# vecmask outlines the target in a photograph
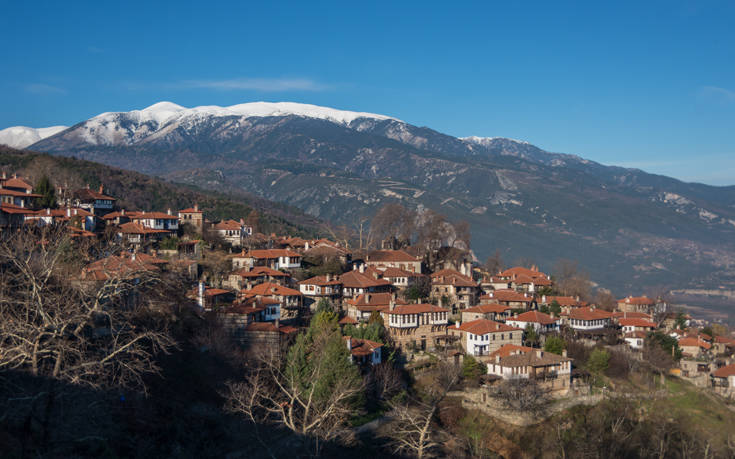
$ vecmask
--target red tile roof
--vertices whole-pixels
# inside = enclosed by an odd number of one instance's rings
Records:
[[[0,188],[0,195],[20,197],[32,197],[36,198],[41,196],[40,194],[30,193],[19,191],[4,188]]]
[[[2,203],[0,206],[0,210],[6,213],[11,214],[25,214],[30,215],[35,214],[35,211],[28,208],[23,207],[12,204],[6,203]]]
[[[354,325],[358,324],[358,321],[348,316],[343,317],[345,318],[340,319],[338,323],[342,325],[350,324]]]
[[[505,357],[516,354],[522,354],[533,351],[533,347],[520,346],[512,344],[505,344],[495,351],[488,355],[494,359],[496,356]]]
[[[645,327],[656,328],[657,324],[649,320],[638,318],[618,318],[618,323],[622,326]]]
[[[720,378],[726,378],[731,376],[735,376],[735,364],[732,364],[725,366],[718,369],[712,373],[712,376]]]
[[[246,331],[251,332],[261,331],[270,332],[279,332],[283,334],[291,334],[299,331],[297,328],[291,326],[283,325],[277,328],[275,324],[271,322],[251,322],[245,329]]]
[[[285,273],[265,266],[256,266],[249,270],[245,268],[234,272],[233,274],[244,278],[259,277],[265,276],[276,277],[290,277],[290,274]]]
[[[101,259],[89,264],[82,270],[81,279],[98,280],[105,280],[120,276],[127,276],[136,275],[137,273],[158,271],[158,267],[155,265],[146,261],[135,258],[123,256],[112,256]]]
[[[6,179],[0,179],[0,183],[1,183],[3,187],[14,188],[19,188],[28,190],[32,190],[33,186],[21,178],[15,177],[11,177]]]
[[[625,333],[624,337],[627,338],[645,339],[647,337],[647,333],[646,332],[641,330],[636,330],[638,331],[629,332]]]
[[[408,277],[406,278],[414,277],[424,277],[424,275],[420,273],[405,270],[398,268],[392,267],[388,267],[381,271],[384,278]]]
[[[170,233],[166,230],[151,229],[143,226],[137,223],[132,222],[128,222],[118,226],[118,232],[125,234],[151,234]]]
[[[202,210],[201,210],[197,208],[188,208],[177,211],[180,213],[203,213]]]
[[[519,328],[505,324],[485,319],[478,319],[472,321],[463,323],[458,327],[453,327],[453,329],[478,335],[484,335],[490,333],[502,332],[523,331]]]
[[[265,282],[266,283],[259,284],[248,290],[242,292],[243,294],[247,294],[265,296],[303,296],[299,291],[273,283]]]
[[[350,350],[352,355],[357,356],[365,356],[370,355],[377,349],[383,347],[383,345],[379,343],[370,340],[364,339],[352,338],[348,336],[344,336],[343,338],[345,341],[350,340],[351,346]]]
[[[225,220],[227,221],[222,221],[218,223],[213,226],[214,229],[220,231],[238,231],[242,229],[242,225],[238,222],[233,220]]]
[[[613,316],[610,312],[603,310],[595,308],[587,307],[579,307],[571,310],[569,314],[569,319],[585,320],[585,321],[605,319],[609,319]]]
[[[238,255],[238,257],[246,258],[265,259],[274,259],[282,257],[301,257],[301,254],[287,249],[262,249],[260,250],[252,250]]]
[[[558,319],[552,318],[550,315],[534,310],[532,311],[528,311],[513,317],[509,318],[508,320],[524,322],[533,323],[539,323],[543,325],[548,325],[556,323]]]
[[[306,285],[327,286],[342,285],[341,281],[339,280],[337,276],[331,277],[328,281],[326,275],[321,276],[315,276],[311,278],[298,282],[299,285]]]
[[[353,270],[341,275],[339,279],[345,288],[368,288],[373,287],[388,286],[392,285],[390,281],[383,279],[376,279],[373,277],[355,270]]]
[[[482,313],[480,314],[493,313],[503,313],[513,309],[513,307],[505,305],[497,304],[483,304],[476,306],[465,309],[461,312]]]
[[[546,302],[542,304],[550,305],[552,302],[556,301],[560,306],[577,307],[582,303],[575,298],[570,296],[546,296]],[[543,302],[543,297],[541,299]]]
[[[679,339],[679,347],[692,347],[696,346],[705,349],[710,349],[712,345],[708,342],[702,339],[693,337],[687,337]]]
[[[655,305],[655,301],[646,297],[629,297],[618,300],[618,303],[641,305],[651,306]]]
[[[105,195],[103,193],[93,190],[89,188],[83,188],[75,192],[76,197],[82,200],[110,200],[114,201],[117,200],[113,197]]]
[[[444,269],[431,274],[432,284],[441,285],[450,285],[462,287],[475,287],[478,285],[470,276],[466,276],[455,270],[449,269]]]

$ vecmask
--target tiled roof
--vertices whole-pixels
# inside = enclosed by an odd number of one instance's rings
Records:
[[[358,324],[358,321],[348,316],[343,317],[345,318],[340,319],[338,323],[342,325],[350,324],[354,325]]]
[[[113,197],[105,195],[103,193],[93,190],[89,188],[85,188],[78,190],[74,193],[77,198],[83,200],[110,200],[114,201],[117,200]]]
[[[188,208],[177,211],[180,213],[203,213],[202,210],[201,210],[197,208]]]
[[[170,233],[166,230],[151,229],[143,226],[137,223],[132,222],[128,222],[122,224],[117,227],[119,232],[125,234],[151,234]]]
[[[646,297],[629,297],[618,300],[618,303],[641,305],[651,306],[655,305],[655,301]]]
[[[647,333],[646,332],[641,330],[636,330],[638,331],[629,332],[625,333],[624,337],[627,338],[645,339],[647,337]]]
[[[392,293],[369,293],[367,294],[362,294],[353,299],[348,299],[344,301],[347,303],[356,306],[389,306],[390,302],[393,297]],[[396,297],[394,301],[396,305],[403,305],[408,304],[403,300]]]
[[[583,307],[577,308],[571,310],[569,314],[569,318],[572,319],[589,321],[592,320],[609,319],[613,316],[610,312],[603,310],[595,308],[587,307]]]
[[[533,323],[539,323],[543,325],[547,325],[556,323],[558,319],[552,318],[550,315],[534,310],[532,311],[528,311],[513,317],[509,318],[508,320],[524,322]]]
[[[710,349],[712,345],[708,342],[702,339],[693,337],[687,337],[679,339],[679,347],[694,347],[696,346],[705,349]]]
[[[290,275],[274,269],[264,266],[256,266],[249,270],[244,268],[234,272],[233,274],[246,278],[266,276],[277,277],[290,277]]]
[[[266,259],[273,259],[283,257],[301,257],[301,254],[287,249],[261,249],[259,250],[252,250],[239,255],[239,257],[245,258]]]
[[[657,325],[653,322],[649,320],[638,318],[619,318],[618,323],[622,326],[645,327],[656,328]]]
[[[298,332],[298,329],[292,326],[282,325],[278,327],[272,322],[251,322],[245,329],[245,331],[252,332],[279,332],[283,334],[289,334],[293,333]]]
[[[2,203],[0,206],[0,210],[6,213],[11,214],[33,214],[36,212],[31,209],[15,205],[14,204]]]
[[[392,285],[390,281],[383,279],[375,279],[375,278],[355,270],[353,270],[341,275],[339,278],[345,288],[366,288]]]
[[[477,283],[470,277],[466,276],[455,270],[449,269],[444,269],[439,271],[438,271],[431,275],[432,284],[441,285],[450,285],[462,287],[476,287]]]
[[[240,223],[233,220],[226,220],[218,223],[213,226],[214,229],[220,231],[238,231],[242,229],[242,225]]]
[[[505,324],[485,319],[478,319],[472,321],[463,323],[458,327],[453,327],[453,329],[478,335],[482,335],[490,333],[520,331],[522,329]]]
[[[0,183],[1,183],[3,187],[14,188],[19,188],[28,190],[32,190],[33,186],[21,178],[15,177],[11,177],[6,179],[0,179]]]
[[[499,277],[514,278],[521,275],[526,276],[532,278],[539,278],[548,279],[548,276],[544,273],[539,271],[518,266],[516,267],[510,268],[498,274]]]
[[[715,336],[714,338],[714,342],[718,343],[731,344],[735,345],[735,339],[721,336]]]
[[[119,276],[127,276],[142,272],[149,272],[158,271],[158,267],[154,264],[138,259],[136,254],[136,260],[129,257],[113,255],[109,257],[98,260],[86,266],[82,271],[81,279],[100,280],[104,280]]]
[[[366,339],[362,339],[352,338],[348,336],[344,336],[345,341],[350,340],[350,344],[351,346],[350,351],[352,355],[357,356],[365,356],[370,355],[377,349],[383,347],[383,345],[379,343]]]
[[[506,367],[546,366],[550,365],[554,365],[573,360],[550,352],[546,352],[539,349],[534,349],[533,351],[525,353],[514,354],[500,358],[500,365]]]
[[[382,272],[383,277],[387,278],[406,277],[424,277],[423,274],[405,270],[399,268],[391,267],[386,267]]]
[[[299,285],[313,285],[320,286],[341,285],[341,282],[336,276],[331,278],[328,281],[326,275],[321,276],[315,276],[311,278],[298,282]]]
[[[489,294],[480,296],[480,300],[504,302],[516,302],[531,303],[533,300],[533,296],[527,296],[521,293],[516,292],[512,290],[503,289],[493,291]]]
[[[4,188],[0,188],[0,195],[20,197],[41,197],[41,195],[39,194],[30,193],[19,191]]]
[[[712,376],[720,378],[726,378],[731,376],[735,376],[735,364],[729,364],[731,365],[724,366],[718,369],[712,373]]]
[[[245,294],[251,294],[265,296],[303,296],[299,291],[273,283],[265,282],[266,283],[259,284],[255,286],[249,290],[242,292]]]
[[[461,312],[481,313],[483,314],[490,313],[502,313],[514,309],[510,306],[498,304],[482,304],[477,306],[476,306],[465,309]]]
[[[406,305],[397,305],[394,310],[389,312],[391,314],[403,315],[408,314],[435,313],[436,312],[448,312],[447,309],[436,306],[429,304],[408,304]]]
[[[417,262],[421,260],[419,260],[411,255],[401,250],[377,250],[369,253],[367,258],[368,262]]]
[[[179,219],[177,215],[169,215],[168,213],[155,211],[139,211],[141,212],[135,211],[131,212],[128,212],[127,215],[130,219],[166,219],[175,220]]]
[[[542,286],[548,286],[553,285],[551,281],[545,277],[541,276],[533,277],[523,274],[521,274],[516,276],[513,280],[516,284],[532,284]]]
[[[505,344],[495,351],[488,355],[493,359],[498,355],[502,358],[510,355],[530,352],[534,349],[532,347],[522,346],[517,345],[513,344]]]

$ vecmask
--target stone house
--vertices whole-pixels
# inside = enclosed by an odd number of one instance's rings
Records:
[[[450,335],[459,337],[461,345],[467,355],[480,356],[489,354],[506,344],[521,345],[523,337],[523,330],[519,328],[505,324],[485,319],[479,319],[469,322],[461,323],[457,322],[454,326],[447,328]]]
[[[449,310],[429,304],[414,304],[398,305],[392,304],[387,311],[381,312],[386,329],[398,347],[405,347],[413,344],[423,350],[431,350],[446,336]]]

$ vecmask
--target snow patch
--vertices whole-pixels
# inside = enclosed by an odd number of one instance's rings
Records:
[[[56,134],[68,128],[67,126],[54,126],[43,128],[34,128],[23,126],[16,126],[0,130],[0,143],[11,147],[20,149],[25,148],[41,140]]]

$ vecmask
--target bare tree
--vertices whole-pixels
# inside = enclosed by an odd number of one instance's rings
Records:
[[[405,403],[392,403],[391,415],[395,420],[391,435],[396,452],[402,452],[412,454],[419,458],[429,457],[438,445],[435,439],[435,433],[432,427],[432,422],[437,413],[440,404],[454,385],[459,381],[461,372],[459,367],[446,361],[442,361],[439,366],[434,384],[425,393],[410,397]]]
[[[231,411],[245,414],[253,423],[267,422],[283,426],[295,433],[315,439],[318,453],[318,442],[350,437],[352,431],[347,428],[347,422],[352,414],[356,397],[363,392],[363,382],[356,367],[349,361],[349,352],[340,333],[335,314],[326,312],[315,315],[308,332],[298,336],[285,358],[274,352],[263,352],[258,356],[242,382],[229,382],[226,395],[228,401],[226,407]]]
[[[496,399],[508,408],[520,411],[527,411],[536,414],[542,413],[546,408],[549,402],[548,391],[542,388],[536,381],[526,378],[516,378],[507,380],[489,389],[490,396]]]
[[[585,298],[589,297],[590,284],[589,277],[584,271],[580,270],[577,262],[565,259],[561,259],[554,265],[553,272],[553,276],[556,287],[563,295]]]
[[[504,267],[504,263],[503,261],[501,252],[498,250],[496,250],[493,255],[487,258],[484,268],[492,275],[495,275],[502,271]]]
[[[135,386],[144,388],[142,376],[159,371],[155,358],[159,352],[165,352],[175,344],[166,326],[170,311],[165,297],[159,296],[161,276],[155,267],[119,257],[111,257],[109,266],[99,262],[94,271],[80,277],[79,272],[80,265],[66,262],[68,253],[76,250],[65,228],[45,227],[35,232],[25,231],[6,237],[0,244],[0,264],[3,268],[0,277],[0,369],[28,370],[32,374],[95,387],[118,386]]]

